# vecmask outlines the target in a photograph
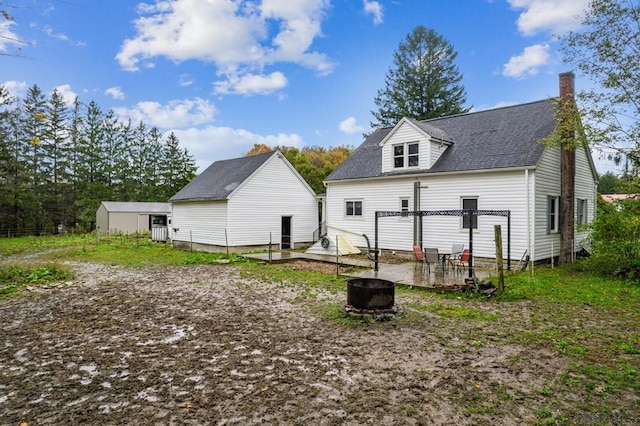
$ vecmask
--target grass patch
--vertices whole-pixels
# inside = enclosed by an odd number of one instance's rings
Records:
[[[465,319],[489,321],[494,320],[500,316],[498,313],[488,312],[478,309],[460,305],[446,304],[439,302],[427,305],[413,305],[411,306],[417,309],[434,313],[447,318],[458,319]]]
[[[96,243],[96,238],[95,234],[76,234],[72,235],[57,235],[36,237],[0,238],[0,256],[6,256],[26,254],[38,253],[43,251],[77,245],[90,244]]]
[[[68,280],[73,277],[71,270],[67,266],[51,263],[36,265],[29,265],[15,263],[0,265],[0,300],[14,296],[23,288],[30,285],[43,285],[56,282]]]
[[[337,294],[346,290],[346,286],[347,278],[333,275],[329,275],[318,272],[290,269],[283,265],[273,264],[258,264],[254,263],[245,266],[242,270],[241,274],[242,278],[262,280],[278,284],[284,287],[294,287],[303,291],[301,293],[312,291],[316,292],[321,291],[327,291],[333,294]]]
[[[514,299],[524,299],[548,302],[555,302],[575,306],[589,306],[600,309],[609,310],[627,310],[637,308],[640,297],[640,286],[633,285],[627,281],[604,277],[581,271],[578,266],[572,266],[551,268],[547,267],[535,268],[533,276],[527,271],[520,272],[506,277],[506,297]]]

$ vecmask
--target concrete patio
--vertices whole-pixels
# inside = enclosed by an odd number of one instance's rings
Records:
[[[379,262],[378,272],[374,270],[374,261],[353,258],[346,256],[339,257],[326,255],[310,254],[299,252],[282,251],[269,253],[246,254],[242,256],[271,263],[277,263],[295,260],[307,260],[331,263],[339,262],[339,265],[363,268],[341,273],[342,276],[362,278],[375,278],[388,280],[400,285],[412,286],[436,290],[453,288],[463,283],[469,276],[469,271],[465,269],[457,269],[452,267],[444,268],[440,265],[431,265],[430,270],[426,270],[421,263],[409,262],[394,264]],[[479,279],[485,278],[491,274],[492,270],[475,268],[475,275]]]

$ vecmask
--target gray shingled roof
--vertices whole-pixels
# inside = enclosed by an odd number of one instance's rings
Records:
[[[106,201],[102,203],[108,212],[133,213],[171,213],[171,203],[155,202],[122,202]]]
[[[270,152],[251,156],[219,161],[214,162],[204,171],[195,178],[171,198],[170,201],[207,200],[220,200],[225,199],[241,184],[250,176],[272,156],[278,151],[272,151]]]
[[[544,145],[536,141],[550,134],[556,127],[554,104],[552,98],[542,101],[416,122],[426,133],[432,134],[434,128],[444,132],[445,140],[454,142],[446,150],[432,168],[427,170],[382,173],[381,164],[382,148],[378,145],[393,128],[383,128],[375,131],[332,173],[327,177],[325,181],[377,177],[388,175],[473,171],[491,169],[518,167],[532,167],[536,165],[544,150]]]

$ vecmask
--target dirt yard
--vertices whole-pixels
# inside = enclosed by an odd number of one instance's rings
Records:
[[[562,411],[572,406],[573,394],[546,396],[542,390],[554,383],[569,362],[550,350],[535,350],[493,335],[486,321],[461,321],[410,309],[414,300],[430,296],[420,293],[396,293],[396,303],[407,308],[401,319],[358,326],[346,326],[324,317],[294,285],[285,286],[241,278],[238,268],[230,266],[195,266],[155,269],[130,269],[97,264],[74,263],[76,279],[55,288],[33,290],[23,297],[0,301],[1,334],[0,347],[0,425],[117,424],[220,424],[369,424],[384,425],[417,424],[520,424],[540,422],[539,412],[549,406]],[[513,327],[526,327],[530,306],[524,301],[514,308]],[[314,299],[342,306],[346,295],[319,293]],[[476,333],[478,341],[468,337]]]

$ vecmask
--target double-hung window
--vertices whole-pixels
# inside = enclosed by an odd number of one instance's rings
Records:
[[[402,213],[402,217],[408,217],[409,207],[409,197],[401,197],[400,200],[400,210]]]
[[[346,217],[357,217],[361,218],[363,214],[362,211],[362,201],[356,200],[346,200],[345,205],[345,213]]]
[[[560,224],[560,197],[556,196],[547,196],[547,233],[555,233],[559,232]]]
[[[587,220],[587,200],[585,199],[577,199],[576,214],[576,224],[578,225],[582,225],[586,224]]]
[[[412,143],[407,143],[395,145],[393,147],[393,156],[394,168],[418,167],[419,163],[419,144],[416,142]]]
[[[471,225],[471,229],[477,229],[478,227],[477,219],[477,215],[462,215],[462,229],[469,229]],[[473,198],[461,198],[462,210],[478,210],[478,198],[473,197]]]

